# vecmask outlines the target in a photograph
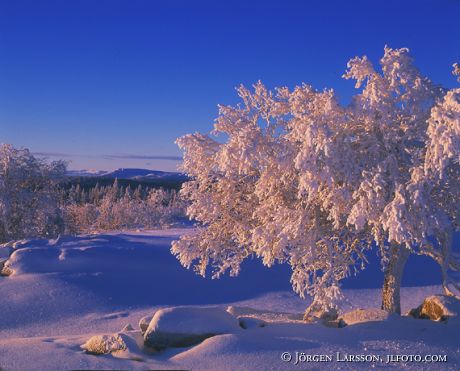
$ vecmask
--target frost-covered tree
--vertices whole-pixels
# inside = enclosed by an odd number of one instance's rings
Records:
[[[362,88],[347,108],[339,105],[332,90],[319,92],[307,85],[296,87],[293,91],[283,88],[271,93],[260,82],[254,86],[254,93],[242,87],[238,91],[243,103],[235,107],[221,106],[212,135],[194,134],[178,138],[178,144],[184,151],[183,170],[193,178],[183,186],[182,194],[192,202],[187,214],[200,223],[197,232],[173,243],[172,251],[186,268],[193,266],[203,276],[210,265],[215,278],[227,271],[232,275],[238,274],[242,260],[255,254],[268,266],[278,262],[287,262],[294,268],[291,280],[296,293],[313,295],[315,301],[307,312],[334,308],[331,299],[338,297],[339,281],[365,262],[364,250],[375,244],[379,247],[385,276],[383,288],[382,307],[390,312],[400,312],[400,284],[405,263],[410,253],[431,255],[446,269],[455,267],[448,238],[458,226],[458,183],[458,152],[451,148],[458,146],[458,112],[456,91],[447,92],[433,84],[416,69],[407,49],[385,49],[379,72],[366,57],[351,59],[344,78],[357,80],[356,88]],[[449,176],[443,179],[439,169],[439,163],[449,163]],[[432,169],[434,163],[438,165],[438,172]],[[443,124],[438,126],[443,114]]]
[[[355,79],[357,88],[364,84],[362,92],[355,96],[349,111],[357,129],[353,137],[353,149],[359,161],[354,163],[360,176],[349,184],[353,194],[353,203],[347,222],[358,230],[367,230],[380,249],[385,276],[383,288],[382,308],[394,312],[400,312],[400,301],[399,294],[404,266],[411,252],[417,247],[423,247],[430,223],[421,226],[418,216],[420,210],[417,206],[415,188],[419,186],[424,178],[418,170],[423,165],[427,136],[427,121],[430,116],[431,107],[441,95],[442,91],[421,74],[414,65],[407,49],[393,50],[385,47],[385,53],[381,61],[381,72],[377,71],[366,57],[352,59],[348,65],[349,69],[343,77]]]
[[[71,203],[62,207],[64,216],[66,232],[68,234],[76,234],[86,232],[92,232],[96,230],[95,226],[97,219],[99,215],[97,207],[93,204],[89,203],[81,204],[75,204]]]
[[[50,238],[58,235],[63,229],[63,221],[59,206],[59,194],[57,186],[59,181],[64,177],[66,166],[62,161],[48,163],[36,158],[26,149],[16,149],[10,145],[4,144],[0,146],[0,242],[18,239],[41,236]]]
[[[422,253],[431,256],[441,265],[443,277],[443,286],[446,294],[453,295],[452,287],[460,293],[460,285],[449,276],[449,270],[460,272],[460,257],[457,252],[452,251],[452,234],[459,229],[460,191],[459,181],[460,177],[460,88],[449,90],[440,101],[432,108],[427,131],[428,138],[424,164],[424,176],[416,191],[419,209],[424,210],[420,217],[420,223],[426,224],[429,229],[427,234],[434,240],[431,244],[426,242]],[[457,76],[460,83],[460,68],[459,64],[454,64],[453,74]],[[432,197],[426,197],[427,193]]]
[[[457,76],[458,81],[460,82],[460,64],[456,63],[452,66],[453,68],[453,75]]]
[[[187,211],[190,217],[201,223],[195,235],[188,235],[173,243],[172,251],[186,267],[194,266],[198,273],[205,275],[208,266],[213,266],[213,277],[219,277],[228,270],[231,275],[237,275],[243,260],[253,255],[260,257],[265,265],[270,266],[277,262],[290,264],[293,271],[291,280],[294,290],[302,296],[309,294],[315,298],[305,316],[334,312],[336,308],[334,301],[339,297],[338,282],[350,273],[350,269],[364,259],[363,250],[369,246],[359,233],[343,228],[346,220],[341,214],[341,206],[335,203],[335,197],[347,197],[339,183],[333,190],[327,187],[334,181],[331,177],[332,172],[346,171],[338,160],[329,157],[328,146],[341,150],[330,138],[334,126],[340,126],[339,116],[342,112],[331,91],[318,92],[306,84],[290,92],[286,88],[280,89],[274,95],[258,82],[253,93],[241,86],[238,92],[244,104],[234,107],[222,106],[212,134],[223,134],[228,139],[222,143],[208,135],[194,134],[179,138],[178,145],[185,150],[183,170],[193,178],[183,186],[182,194],[192,202]]]
[[[358,190],[354,194],[354,203],[348,221],[358,229],[369,228],[382,253],[385,276],[382,308],[400,313],[399,288],[405,263],[410,253],[428,255],[434,258],[441,266],[443,274],[443,285],[446,293],[453,294],[448,286],[456,283],[447,276],[449,268],[459,270],[459,265],[451,251],[452,233],[458,229],[459,207],[459,187],[458,144],[460,139],[459,122],[458,88],[447,92],[435,86],[416,69],[406,49],[392,50],[387,48],[381,61],[382,73],[377,73],[364,57],[350,62],[347,77],[355,78],[359,83],[366,79],[365,89],[357,98],[360,102],[355,107],[354,116],[366,125],[365,136],[368,143],[361,147],[362,141],[358,141],[356,151],[367,151],[369,158],[364,165]]]

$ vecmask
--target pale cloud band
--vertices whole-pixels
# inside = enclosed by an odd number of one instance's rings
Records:
[[[78,157],[87,158],[103,158],[109,160],[117,160],[121,159],[136,160],[156,160],[177,161],[181,161],[183,157],[177,156],[151,155],[120,154],[87,155],[81,154],[74,154],[55,152],[33,152],[34,155],[41,157],[66,158],[74,158]]]

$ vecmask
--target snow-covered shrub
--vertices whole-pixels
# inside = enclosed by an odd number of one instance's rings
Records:
[[[85,232],[92,232],[99,214],[98,208],[94,204],[87,203],[83,204],[72,204],[66,205],[63,209],[64,216],[66,223],[66,232],[70,234],[75,234]]]
[[[40,236],[49,238],[54,237],[63,231],[64,224],[59,204],[58,184],[65,175],[66,166],[62,161],[48,163],[36,158],[26,149],[17,149],[4,143],[0,148],[0,242]]]

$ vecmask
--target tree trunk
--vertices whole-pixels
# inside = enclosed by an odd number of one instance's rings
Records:
[[[450,264],[451,255],[452,233],[447,232],[441,241],[442,245],[442,251],[441,260],[440,264],[442,273],[442,286],[444,290],[445,295],[452,296],[456,295],[449,289],[450,279],[448,273],[449,268]]]
[[[400,295],[400,289],[404,268],[410,253],[410,252],[406,247],[398,245],[390,246],[390,254],[389,261],[384,271],[384,280],[382,292],[382,304],[381,308],[391,313],[401,314]]]

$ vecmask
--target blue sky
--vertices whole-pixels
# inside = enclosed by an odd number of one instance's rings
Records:
[[[175,170],[181,154],[174,142],[177,137],[195,131],[209,131],[217,114],[217,104],[235,104],[237,100],[234,88],[241,83],[250,85],[260,79],[269,87],[290,86],[306,81],[319,89],[332,86],[345,104],[353,92],[353,82],[341,79],[348,60],[353,56],[366,54],[376,63],[381,56],[385,44],[394,47],[409,47],[420,69],[436,82],[452,87],[457,83],[450,73],[452,64],[460,59],[460,0],[374,1],[177,1],[121,1],[83,0],[44,1],[0,0],[0,141],[28,148],[39,154],[68,159],[72,169],[113,169],[119,167],[143,167],[162,170]]]

